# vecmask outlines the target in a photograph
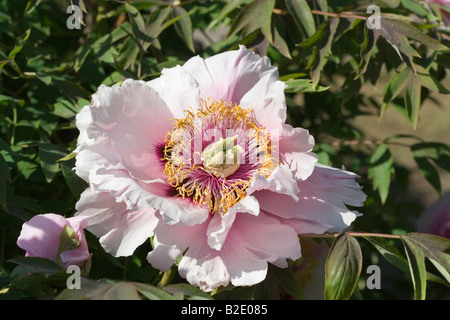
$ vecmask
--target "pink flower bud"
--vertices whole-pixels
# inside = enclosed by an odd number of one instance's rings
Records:
[[[90,257],[83,229],[87,226],[87,219],[84,217],[77,217],[65,218],[60,215],[50,213],[35,216],[27,222],[23,224],[22,229],[17,241],[17,245],[27,252],[24,256],[45,258],[56,262],[64,268],[66,268],[70,265],[77,265],[81,267],[86,267]]]

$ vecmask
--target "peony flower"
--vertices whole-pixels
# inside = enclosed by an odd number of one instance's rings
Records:
[[[90,256],[83,229],[88,225],[85,217],[78,217],[64,218],[63,216],[49,213],[35,216],[23,224],[22,229],[17,241],[17,245],[27,252],[24,256],[45,258],[56,262],[65,268],[71,265],[76,265],[82,267],[88,267]]]
[[[421,215],[418,220],[417,224],[417,228],[419,232],[431,233],[436,235],[450,239],[450,190],[444,194],[435,202],[428,207]]]
[[[178,271],[188,282],[208,292],[222,285],[246,286],[256,284],[265,278],[269,262],[282,268],[287,266],[287,259],[296,260],[301,256],[298,234],[340,231],[349,226],[359,214],[345,205],[362,206],[366,197],[355,180],[357,174],[317,164],[317,156],[312,152],[314,140],[307,130],[286,125],[285,84],[279,80],[277,68],[271,65],[268,57],[261,57],[242,46],[237,50],[222,53],[209,58],[193,57],[182,66],[164,69],[160,77],[149,82],[127,79],[119,86],[101,86],[93,96],[91,104],[83,108],[76,118],[80,133],[77,149],[76,173],[90,184],[77,203],[77,216],[88,216],[88,229],[98,236],[105,250],[115,256],[130,256],[138,246],[152,236],[154,248],[146,258],[156,268],[167,271],[180,257]]]

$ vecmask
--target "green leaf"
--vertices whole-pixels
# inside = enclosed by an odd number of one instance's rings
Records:
[[[439,166],[446,171],[450,171],[450,145],[442,143],[436,142],[424,142],[422,143],[418,143],[411,146],[411,150],[415,158],[426,158],[430,159]]]
[[[228,34],[228,38],[230,38],[237,34],[239,31],[244,30],[244,35],[249,34],[256,30],[261,30],[262,34],[268,39],[270,43],[273,43],[273,38],[271,29],[271,25],[272,11],[275,5],[275,0],[257,0],[252,2],[248,5],[244,7],[240,13],[233,22],[231,26]]]
[[[420,247],[415,244],[414,242],[402,237],[402,239],[405,245],[405,250],[408,261],[409,262],[411,277],[413,281],[414,291],[414,300],[425,300],[426,296],[426,278],[425,257],[423,252]],[[414,256],[416,264],[414,264],[407,249],[407,247],[411,250]]]
[[[391,175],[394,171],[394,161],[388,148],[386,144],[381,143],[377,148],[372,156],[370,160],[370,166],[368,170],[368,176],[372,181],[374,190],[378,190],[381,200],[383,204],[385,203],[389,192],[390,183],[391,179]]]
[[[287,44],[284,39],[283,39],[279,33],[277,28],[275,26],[274,30],[273,35],[274,33],[274,40],[272,45],[284,56],[290,59],[291,59],[291,57],[288,45]]]
[[[300,299],[305,299],[304,294],[299,282],[295,277],[295,275],[291,268],[279,268],[271,264],[270,263],[269,269],[274,276],[279,286],[290,295],[295,298]]]
[[[294,21],[297,26],[308,38],[312,36],[316,31],[314,18],[311,12],[311,10],[308,4],[305,0],[285,0],[286,6]]]
[[[67,100],[61,100],[53,105],[54,109],[52,113],[60,117],[67,119],[71,119],[75,117],[82,108],[84,106],[74,104],[71,102]]]
[[[226,5],[219,11],[216,17],[212,20],[207,29],[211,29],[212,28],[219,22],[225,18],[229,13],[237,8],[243,3],[248,2],[248,0],[229,0],[231,1],[227,1]]]
[[[437,170],[430,161],[429,161],[425,158],[415,157],[414,159],[416,162],[418,166],[420,171],[428,182],[429,182],[438,193],[439,195],[441,192],[441,184],[439,174]]]
[[[356,79],[357,79],[366,72],[369,63],[373,50],[374,49],[378,38],[378,34],[374,33],[373,30],[370,29],[365,26],[364,31],[364,40],[361,46],[360,55],[361,59],[359,64],[355,78]]]
[[[441,94],[450,94],[450,90],[443,86],[443,84],[439,81],[432,75],[422,67],[418,66],[417,76],[419,81],[421,85],[433,91],[437,92]]]
[[[417,51],[409,44],[408,39],[413,39],[421,43],[434,50],[438,51],[448,49],[447,47],[436,40],[430,37],[419,29],[414,26],[410,23],[404,20],[403,16],[396,17],[392,15],[387,16],[383,14],[380,18],[380,28],[373,29],[375,33],[386,39],[397,52],[402,60],[416,73],[415,65],[413,61],[413,57],[420,57]]]
[[[103,279],[96,281],[91,281],[81,277],[80,287],[82,288],[76,290],[66,289],[61,292],[55,299],[58,300],[142,300],[136,288],[133,283],[124,281],[114,282],[109,282]]]
[[[12,273],[12,277],[18,274],[37,273],[41,273],[46,275],[50,275],[63,269],[55,262],[44,258],[38,257],[19,257],[12,259],[8,260],[8,262],[13,263],[19,266],[15,267]]]
[[[266,276],[266,277],[263,281],[259,283],[254,286],[254,290],[252,295],[252,299],[257,300],[279,300],[280,296],[278,284],[276,279],[272,272],[271,273],[269,268],[269,271]]]
[[[16,44],[14,49],[10,52],[8,56],[9,60],[14,60],[16,55],[20,52],[27,41],[31,33],[31,28],[30,28],[26,30],[25,33],[16,39]]]
[[[400,252],[396,247],[383,238],[371,237],[363,237],[368,241],[375,247],[382,256],[394,266],[401,271],[408,273],[409,271],[409,265],[407,260]]]
[[[188,284],[182,283],[178,284],[173,284],[162,287],[165,291],[175,296],[182,294],[182,296],[184,296],[189,300],[212,300],[213,298],[208,294],[204,292],[198,288]]]
[[[64,178],[69,188],[77,200],[81,194],[88,186],[88,184],[76,174],[74,170],[73,171],[74,165],[74,160],[70,161],[59,162],[60,167]]]
[[[406,84],[406,80],[410,72],[407,68],[406,68],[401,71],[393,76],[391,80],[388,84],[383,91],[383,101],[380,112],[380,119],[383,117],[389,105],[400,93],[404,88]]]
[[[447,253],[450,249],[450,239],[445,238],[430,234],[420,233],[409,233],[401,237],[403,240],[407,241],[408,244],[416,246],[423,251],[424,256],[430,260],[446,281],[450,284],[450,255]]]
[[[172,10],[172,18],[180,17],[174,24],[175,28],[177,32],[184,41],[186,45],[191,52],[195,53],[194,43],[193,38],[192,24],[191,19],[188,12],[184,8],[180,6],[175,6]]]
[[[417,77],[410,73],[407,81],[404,98],[406,111],[409,119],[415,131],[418,121],[421,102],[421,88],[420,83]]]
[[[411,151],[414,158],[421,172],[429,183],[433,186],[438,193],[442,192],[441,191],[441,184],[440,180],[439,173],[433,164],[430,160],[431,160],[445,170],[450,171],[450,146],[442,143],[436,143],[433,142],[429,143],[421,143],[415,144],[411,146]]]
[[[132,26],[133,32],[137,38],[145,37],[145,29],[146,29],[144,20],[138,9],[132,5],[127,3],[125,3],[125,8],[130,18],[130,21]]]
[[[316,32],[314,34],[304,41],[296,45],[299,47],[304,48],[309,48],[314,46],[319,43],[323,37],[325,37],[327,33],[327,31],[329,27],[329,20],[320,25]]]
[[[138,292],[150,300],[175,300],[174,296],[171,295],[167,293],[163,290],[158,288],[157,287],[142,283],[134,283],[134,285]]]
[[[310,92],[320,92],[325,91],[329,89],[329,87],[318,86],[314,86],[312,80],[308,79],[290,79],[285,82],[286,86],[285,91],[287,93]]]
[[[409,10],[423,16],[427,16],[428,15],[428,11],[423,8],[422,6],[415,1],[411,0],[401,0],[402,5]]]
[[[327,61],[326,57],[331,53],[331,48],[337,28],[339,24],[339,18],[333,18],[326,22],[327,26],[325,33],[317,42],[315,45],[312,60],[309,64],[311,65],[311,78],[315,87],[318,83],[320,78],[320,74]],[[319,28],[319,32],[321,32]]]
[[[441,43],[436,39],[432,38],[410,23],[407,22],[400,18],[401,19],[393,19],[392,16],[388,17],[383,17],[382,15],[381,20],[382,31],[383,30],[390,33],[394,37],[400,37],[400,35],[403,35],[410,39],[413,39],[420,42],[431,49],[438,51],[445,50],[450,49],[445,45]]]
[[[39,157],[41,166],[46,178],[47,182],[51,182],[59,170],[58,160],[66,156],[68,153],[67,149],[58,145],[53,144],[49,143],[39,143]]]
[[[326,262],[325,269],[325,299],[330,300],[334,300],[349,299],[355,290],[362,268],[362,253],[358,241],[354,238],[345,233],[343,233],[334,240],[329,252]]]

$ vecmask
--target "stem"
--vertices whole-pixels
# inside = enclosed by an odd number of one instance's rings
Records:
[[[367,17],[354,14],[351,12],[334,13],[321,11],[319,10],[311,10],[311,13],[319,15],[323,15],[328,16],[343,18],[355,18],[365,20],[367,20]]]
[[[176,273],[176,267],[174,266],[172,266],[168,271],[164,272],[162,277],[159,283],[159,286],[163,287],[170,284],[172,281]]]
[[[378,233],[358,232],[348,231],[350,232],[345,232],[349,235],[355,237],[377,237],[386,238],[397,239],[401,239],[400,235]],[[298,235],[301,237],[308,238],[335,238],[342,234],[343,233],[332,233],[328,234],[302,234]]]
[[[355,14],[351,12],[346,11],[341,13],[323,12],[325,11],[315,10],[311,10],[312,14],[328,16],[342,18],[354,18],[358,19],[367,20],[367,17]],[[285,15],[289,13],[286,10],[274,8],[272,12],[279,15]]]

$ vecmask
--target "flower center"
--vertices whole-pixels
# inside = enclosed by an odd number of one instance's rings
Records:
[[[175,120],[173,129],[166,135],[163,159],[165,163],[164,172],[170,185],[176,190],[178,196],[191,198],[193,202],[201,206],[208,206],[212,213],[217,212],[224,214],[235,204],[247,195],[246,191],[254,174],[258,174],[268,176],[277,164],[271,153],[272,147],[269,133],[258,124],[251,109],[244,109],[238,105],[227,104],[223,101],[219,102],[210,100],[202,102],[201,107],[195,111],[187,110],[185,118]]]
[[[236,172],[240,166],[239,160],[241,155],[244,151],[242,147],[238,145],[234,146],[234,142],[238,139],[236,134],[235,136],[224,139],[222,138],[218,141],[210,144],[204,149],[201,155],[201,159],[204,167],[208,172],[213,173],[217,178],[222,176],[226,178]]]

